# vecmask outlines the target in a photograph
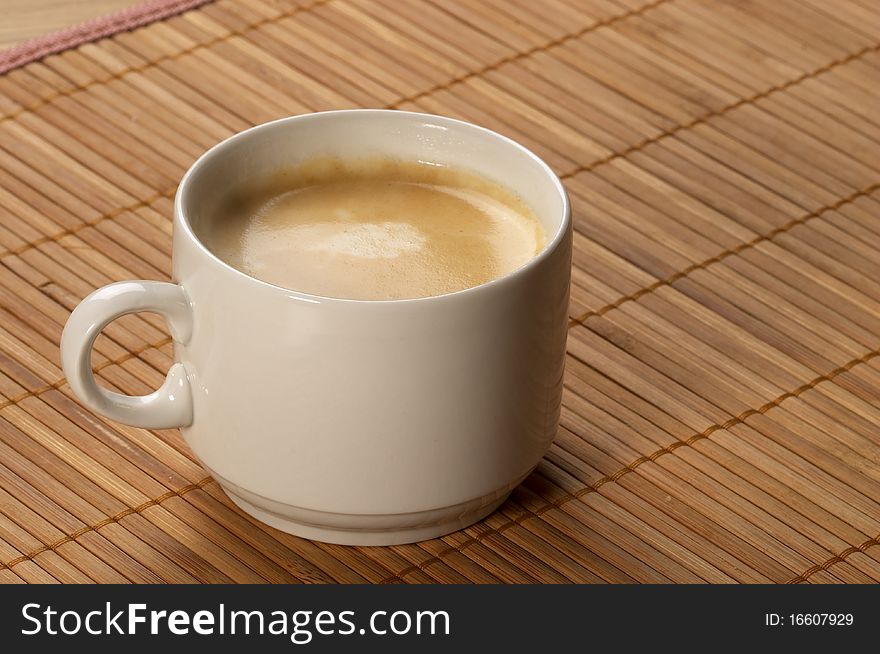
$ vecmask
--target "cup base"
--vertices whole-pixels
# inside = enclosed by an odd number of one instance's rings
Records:
[[[361,546],[384,546],[411,543],[436,538],[467,527],[492,513],[507,497],[508,493],[479,508],[463,513],[458,512],[456,507],[450,507],[449,518],[416,526],[377,528],[372,526],[377,516],[344,516],[347,522],[355,524],[361,519],[364,523],[362,527],[337,528],[299,521],[259,507],[224,487],[227,495],[240,509],[259,520],[279,530],[304,538],[333,544]],[[418,523],[421,513],[406,514],[408,519]],[[425,518],[436,515],[437,511],[424,512]],[[328,514],[338,518],[341,514]]]
[[[511,483],[488,494],[459,504],[422,511],[391,514],[347,514],[309,509],[276,501],[250,491],[226,479],[205,466],[231,500],[246,513],[271,526],[300,537],[339,545],[381,546],[411,543],[438,537],[465,528],[487,516],[502,504],[514,488],[528,475],[529,471],[515,479]]]

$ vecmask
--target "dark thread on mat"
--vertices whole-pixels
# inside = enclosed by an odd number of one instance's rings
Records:
[[[89,222],[84,222],[50,236],[45,236],[24,244],[17,248],[0,253],[0,257],[11,256],[17,256],[29,250],[51,242],[56,242],[61,239],[75,234],[85,229],[96,226],[112,219],[124,213],[133,211],[150,206],[156,201],[173,196],[177,188],[175,186],[164,191],[154,193],[147,198],[126,206],[117,208]]]
[[[826,570],[834,565],[838,563],[844,562],[846,558],[855,553],[863,553],[869,548],[880,544],[880,535],[868,540],[857,546],[851,546],[820,564],[815,565],[805,571],[787,582],[787,584],[797,584],[805,582],[808,578],[817,573]]]
[[[419,564],[407,567],[393,577],[384,578],[380,583],[388,583],[418,570],[422,571],[456,552],[462,552],[468,548],[492,536],[500,534],[506,530],[534,518],[539,517],[550,510],[560,508],[567,503],[597,491],[605,484],[617,481],[646,462],[653,461],[682,447],[688,447],[722,429],[728,429],[744,422],[750,417],[765,413],[785,401],[796,397],[824,382],[829,381],[859,365],[866,363],[880,355],[880,347],[804,384],[791,391],[785,393],[755,409],[749,409],[721,423],[714,424],[682,441],[677,441],[646,456],[642,456],[612,474],[603,477],[573,493],[566,493],[552,502],[547,503],[535,510],[524,509],[524,513],[498,527],[472,537],[455,546],[451,546]]]
[[[98,372],[113,365],[120,365],[127,361],[138,357],[149,350],[154,349],[158,349],[172,342],[172,337],[165,337],[156,343],[147,345],[137,350],[128,352],[124,355],[112,360],[107,360],[93,367],[94,372]],[[30,397],[35,397],[52,390],[58,390],[67,383],[66,378],[62,378],[50,384],[45,385],[36,389],[27,391],[11,399],[0,401],[0,410],[4,409],[17,404]]]
[[[696,271],[720,262],[730,256],[738,254],[759,244],[770,240],[829,211],[833,211],[859,198],[870,194],[880,188],[880,183],[874,183],[864,189],[857,191],[842,199],[788,222],[783,225],[772,230],[766,234],[751,239],[701,262],[693,264],[661,280],[655,282],[596,310],[586,312],[577,317],[570,320],[569,327],[583,323],[590,318],[603,315],[627,302],[636,300],[660,288],[670,285]]]
[[[774,93],[787,89],[808,79],[815,77],[861,57],[866,54],[880,50],[880,44],[864,47],[850,54],[832,61],[822,66],[783,83],[769,88],[716,110],[711,111],[686,123],[665,130],[654,136],[645,139],[619,152],[613,153],[592,163],[577,167],[573,170],[560,175],[563,179],[571,177],[584,172],[588,172],[617,158],[622,157],[683,130],[695,127],[741,106],[753,103]]]
[[[422,91],[398,100],[386,107],[390,109],[396,109],[406,103],[415,101],[441,90],[446,90],[455,85],[499,68],[504,65],[556,47],[583,36],[600,28],[609,26],[623,20],[642,14],[671,0],[655,0],[655,1],[633,10],[603,19],[575,32],[564,35],[539,46],[535,46],[524,51],[507,56],[495,62],[475,71],[471,71]]]
[[[181,497],[190,492],[203,488],[215,480],[210,477],[206,477],[198,482],[188,485],[176,490],[171,490],[159,496],[134,507],[128,508],[112,516],[106,518],[92,525],[85,526],[49,544],[44,545],[29,553],[15,558],[6,563],[0,562],[0,569],[10,569],[19,564],[33,559],[43,553],[56,550],[60,547],[77,539],[86,533],[95,532],[108,525],[118,522],[128,516],[141,513],[146,509],[156,506],[173,497]]]
[[[216,45],[236,36],[242,36],[246,33],[266,25],[289,17],[327,3],[331,0],[318,0],[314,3],[298,7],[274,17],[261,20],[239,30],[231,30],[224,35],[189,47],[173,54],[163,55],[158,58],[137,66],[126,68],[101,79],[93,80],[85,84],[75,86],[48,96],[8,114],[0,118],[0,124],[26,112],[32,111],[59,98],[71,95],[98,85],[106,84],[115,79],[120,79],[130,73],[142,72],[167,61],[172,61],[201,49]]]

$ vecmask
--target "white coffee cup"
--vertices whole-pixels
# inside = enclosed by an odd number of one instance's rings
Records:
[[[144,428],[179,428],[196,456],[240,508],[272,526],[308,538],[341,544],[386,545],[432,538],[464,527],[491,513],[539,462],[554,436],[559,420],[567,323],[572,235],[569,202],[560,180],[542,160],[516,142],[484,128],[438,116],[383,110],[345,110],[297,116],[257,126],[227,139],[201,156],[185,175],[175,198],[172,283],[133,280],[111,284],[90,294],[71,314],[61,342],[63,368],[72,389],[86,406],[117,421]],[[217,259],[194,235],[190,216],[235,181],[264,178],[274,171],[318,155],[375,156],[436,162],[472,170],[515,191],[532,207],[547,235],[547,246],[520,270],[476,287],[437,297],[383,301],[335,299],[308,295],[257,280]],[[91,350],[99,331],[120,315],[149,310],[165,315],[173,335],[175,361],[163,386],[149,396],[129,397],[97,386],[90,365]]]

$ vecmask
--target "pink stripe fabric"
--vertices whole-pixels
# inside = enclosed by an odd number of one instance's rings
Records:
[[[0,74],[4,73],[50,55],[116,34],[152,23],[195,8],[214,0],[150,0],[112,14],[87,21],[75,26],[22,42],[6,50],[0,52]]]

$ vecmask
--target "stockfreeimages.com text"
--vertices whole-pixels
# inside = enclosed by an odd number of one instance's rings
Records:
[[[287,636],[293,644],[307,644],[317,635],[399,635],[414,634],[430,636],[435,635],[450,635],[450,617],[446,611],[373,611],[360,627],[354,611],[321,611],[303,610],[293,611],[230,610],[222,603],[214,610],[200,610],[193,612],[182,610],[151,610],[143,603],[125,604],[123,609],[114,609],[108,601],[102,609],[88,611],[68,610],[59,611],[51,606],[29,603],[22,606],[22,616],[25,622],[20,633],[24,635],[70,635],[85,633],[93,636],[123,634],[155,635],[165,633],[176,635],[218,635],[233,634]]]

